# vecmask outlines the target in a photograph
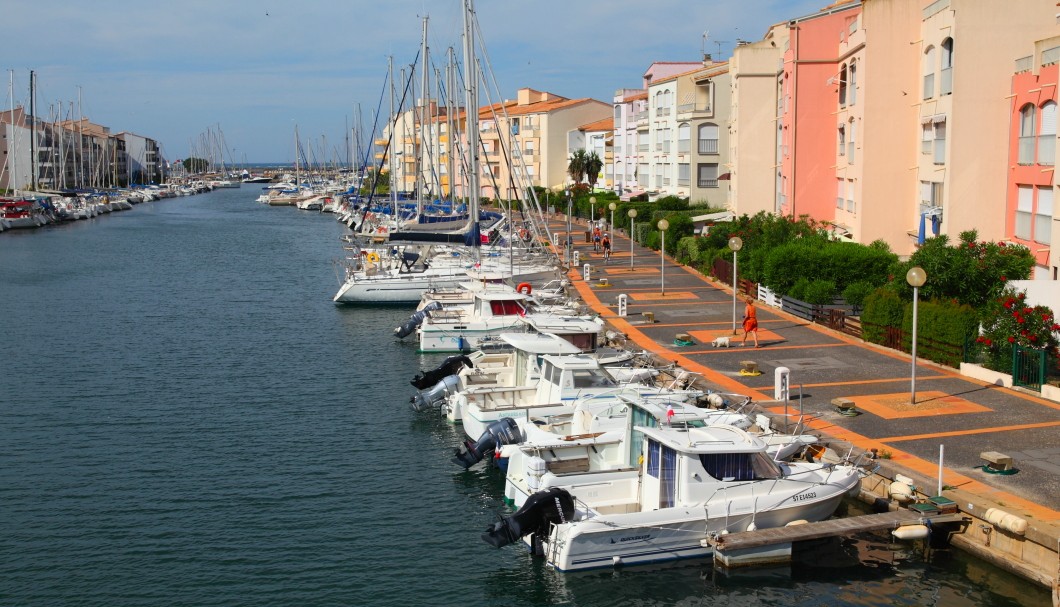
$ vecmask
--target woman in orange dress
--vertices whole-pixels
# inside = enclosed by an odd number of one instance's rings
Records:
[[[754,343],[756,348],[760,347],[758,340],[758,326],[755,307],[753,298],[749,297],[746,300],[746,306],[742,324],[744,333],[741,346],[746,346],[746,342],[748,334],[752,335],[754,339]]]

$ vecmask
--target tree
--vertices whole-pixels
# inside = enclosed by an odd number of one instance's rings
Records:
[[[183,159],[182,163],[186,172],[190,174],[201,173],[207,171],[208,163],[205,159],[194,157]]]
[[[572,153],[568,166],[567,172],[575,183],[580,183],[583,179],[585,175],[587,167],[588,155],[584,149],[579,149]]]
[[[603,161],[599,157],[596,152],[591,152],[586,156],[585,165],[585,170],[590,189],[595,188],[599,174],[603,167]]]

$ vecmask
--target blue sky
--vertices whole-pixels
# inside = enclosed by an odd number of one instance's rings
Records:
[[[448,45],[460,49],[460,0],[344,0],[184,0],[177,2],[110,0],[21,0],[5,5],[1,59],[5,82],[13,71],[15,105],[28,104],[29,69],[36,70],[38,114],[46,118],[61,111],[76,118],[79,86],[84,116],[117,132],[127,130],[158,139],[168,159],[184,158],[201,134],[220,126],[233,158],[253,162],[292,162],[294,128],[319,151],[326,139],[329,156],[342,147],[346,123],[354,124],[359,103],[364,127],[369,130],[384,83],[388,55],[398,67],[414,61],[421,35],[421,15],[430,16],[428,41],[437,66]],[[517,89],[526,86],[570,97],[592,97],[608,102],[616,89],[639,87],[641,74],[652,61],[695,61],[701,57],[704,31],[710,31],[706,51],[728,58],[737,39],[757,41],[771,24],[814,12],[829,3],[824,0],[602,0],[515,2],[499,0],[476,0],[476,8],[501,97],[513,98]],[[9,93],[5,85],[1,107],[9,107]]]

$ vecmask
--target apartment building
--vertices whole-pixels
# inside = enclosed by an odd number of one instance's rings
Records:
[[[638,138],[637,117],[647,113],[647,91],[643,89],[619,89],[615,94],[613,101],[614,111],[613,126],[614,138],[612,171],[614,175],[613,189],[618,195],[627,197],[640,190],[637,178],[638,164],[640,155],[647,152],[648,141],[640,142]],[[643,144],[643,151],[639,148]]]
[[[1012,87],[1008,151],[1009,158],[1004,228],[1007,239],[1029,247],[1037,262],[1033,278],[1058,280],[1060,272],[1060,252],[1051,243],[1060,241],[1060,218],[1054,200],[1058,182],[1055,169],[1057,134],[1058,70],[1060,66],[1060,35],[1033,42],[1033,53],[1015,59]]]

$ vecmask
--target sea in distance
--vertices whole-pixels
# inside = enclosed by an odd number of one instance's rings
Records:
[[[244,187],[141,204],[129,211],[45,229],[0,233],[0,379],[0,605],[370,606],[701,605],[984,606],[1049,605],[1048,592],[955,550],[901,544],[873,535],[831,540],[801,550],[789,568],[724,573],[707,561],[569,574],[556,573],[517,545],[495,550],[480,540],[480,533],[509,510],[502,501],[503,476],[487,467],[464,472],[449,461],[462,431],[432,413],[415,413],[409,405],[410,378],[442,357],[419,355],[412,343],[397,343],[390,330],[410,315],[408,308],[335,307],[342,226],[329,215],[255,203],[258,187]]]

